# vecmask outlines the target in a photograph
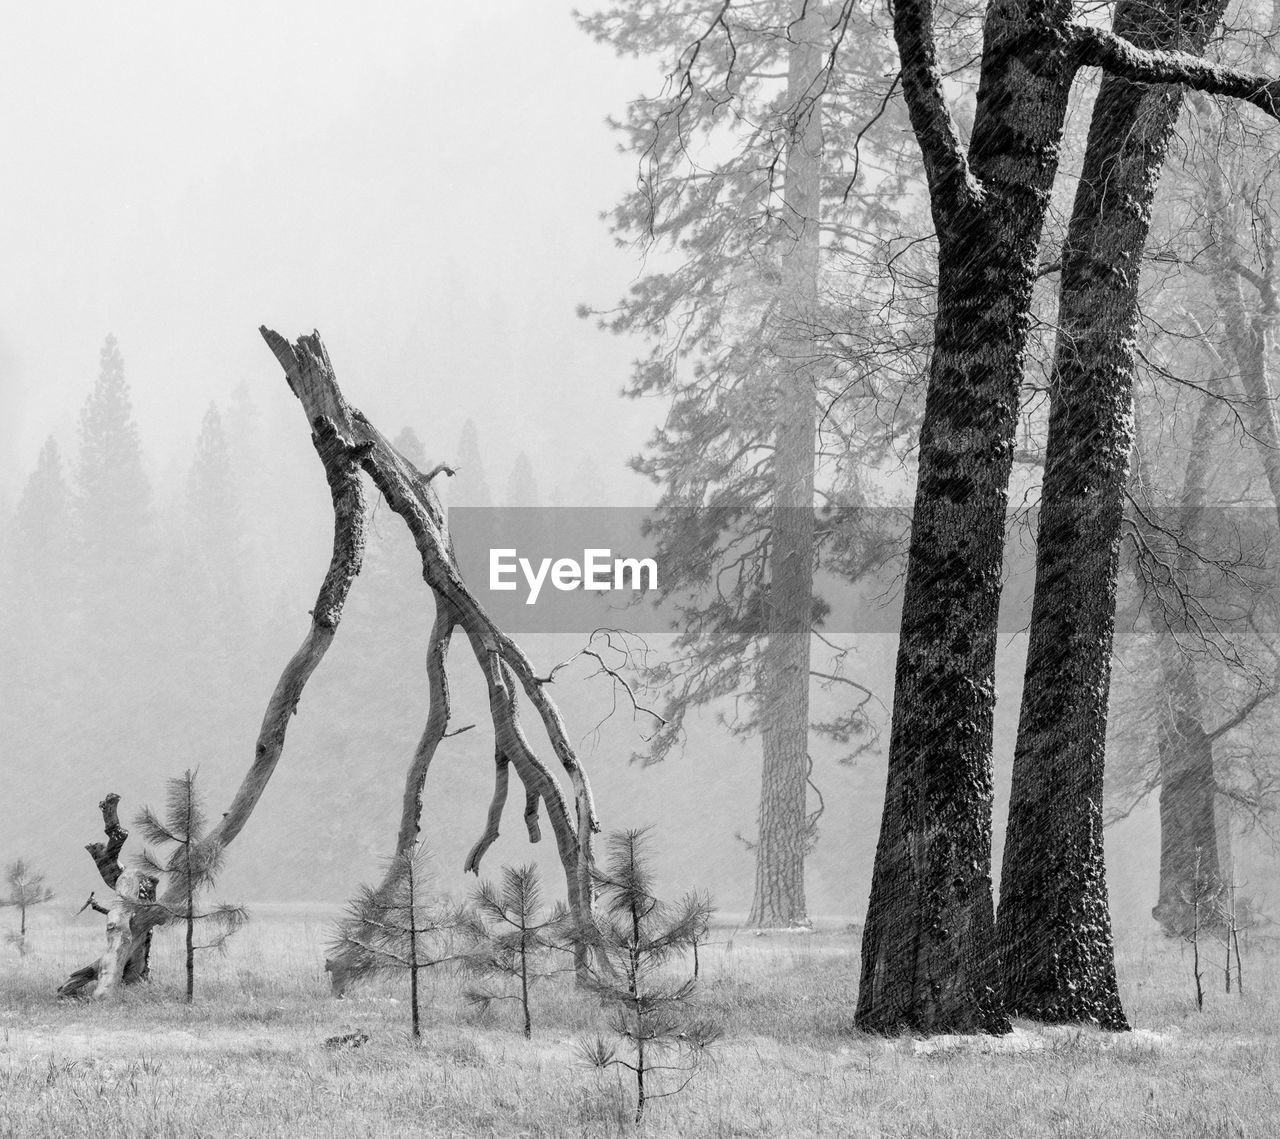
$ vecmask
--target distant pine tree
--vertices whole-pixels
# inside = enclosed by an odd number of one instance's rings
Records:
[[[458,446],[455,465],[458,471],[448,485],[448,494],[451,505],[481,507],[492,506],[492,496],[486,479],[478,442],[478,433],[474,422],[469,419],[464,424]]]
[[[542,505],[532,465],[526,453],[520,452],[516,458],[507,484],[506,505],[510,507],[538,507]]]
[[[60,453],[56,442],[51,436],[41,448],[36,465],[17,504],[15,520],[15,566],[19,579],[26,586],[46,595],[59,584],[65,585],[68,575],[68,561],[73,526],[71,490],[64,475]]]
[[[238,610],[243,599],[240,578],[241,552],[241,515],[228,442],[219,409],[211,403],[203,419],[188,480],[187,499],[195,557],[199,563],[201,575],[225,621],[232,609]]]
[[[406,425],[393,440],[393,445],[397,451],[421,470],[427,466],[426,452],[423,444],[419,437],[412,427]]]
[[[127,570],[143,560],[151,517],[151,488],[143,467],[142,453],[123,362],[115,337],[109,334],[102,349],[98,379],[80,414],[80,448],[75,473],[77,521],[86,559],[93,573]]]

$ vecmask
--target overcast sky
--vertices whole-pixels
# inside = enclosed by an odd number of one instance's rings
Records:
[[[617,250],[598,216],[633,182],[634,159],[620,155],[603,119],[662,77],[655,61],[621,61],[579,32],[563,0],[489,0],[484,4],[255,3],[200,5],[127,4],[9,5],[0,50],[0,113],[7,157],[0,170],[0,397],[0,490],[14,492],[50,431],[73,443],[75,415],[96,375],[99,347],[109,331],[120,340],[145,446],[159,467],[191,446],[204,408],[245,380],[263,404],[287,401],[276,364],[255,332],[263,322],[291,337],[315,327],[324,335],[347,394],[390,433],[411,422],[433,458],[450,456],[465,418],[477,420],[483,452],[528,450],[544,489],[571,478],[581,450],[596,459],[611,501],[644,501],[645,487],[620,469],[663,408],[618,399],[634,349],[573,315],[582,300],[608,306],[626,289],[640,266],[637,254]],[[507,470],[495,457],[488,478],[500,489]]]

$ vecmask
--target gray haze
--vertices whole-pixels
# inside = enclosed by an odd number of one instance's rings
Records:
[[[566,6],[549,0],[500,0],[482,6],[396,5],[368,13],[344,4],[233,3],[196,10],[137,5],[14,9],[0,51],[0,102],[8,159],[0,176],[0,246],[6,253],[0,300],[0,383],[6,409],[0,475],[9,493],[49,431],[66,432],[95,375],[98,346],[113,331],[125,356],[140,428],[150,453],[163,456],[197,429],[205,406],[247,380],[259,396],[282,385],[255,329],[263,322],[291,335],[319,327],[355,397],[371,413],[423,424],[433,452],[453,443],[468,416],[488,435],[540,452],[545,482],[567,482],[580,452],[592,455],[620,498],[646,493],[615,461],[646,434],[646,411],[617,400],[629,350],[574,316],[576,303],[613,301],[638,269],[634,257],[613,249],[598,218],[634,176],[629,160],[617,154],[602,119],[641,87],[652,70],[619,62],[576,30]]]
[[[255,521],[244,573],[261,603],[247,636],[206,675],[187,639],[205,616],[175,588],[171,610],[122,634],[140,645],[118,682],[139,714],[111,719],[114,680],[84,699],[98,718],[62,739],[37,728],[29,707],[10,709],[23,734],[6,740],[14,817],[0,862],[22,855],[45,867],[62,895],[82,897],[96,882],[81,846],[98,837],[97,799],[113,788],[125,796],[125,814],[162,799],[164,779],[198,763],[215,814],[242,774],[271,684],[302,634],[328,551],[329,504],[302,418],[256,328],[264,323],[291,337],[317,327],[325,338],[347,395],[390,436],[411,424],[431,461],[453,459],[465,421],[475,422],[488,483],[498,497],[523,451],[545,498],[596,505],[646,505],[654,491],[624,467],[666,409],[658,402],[619,399],[635,349],[574,315],[581,301],[607,308],[642,269],[637,254],[615,248],[599,217],[635,180],[634,158],[619,155],[603,118],[661,79],[652,63],[616,59],[580,32],[559,0],[495,0],[489,4],[392,6],[232,3],[192,10],[139,5],[12,8],[0,52],[0,105],[9,159],[0,172],[0,400],[0,503],[15,503],[45,438],[54,435],[71,470],[78,412],[93,385],[105,336],[118,338],[158,517],[172,527],[203,416],[211,401],[226,412],[241,385],[259,414],[256,452],[231,439],[232,453],[259,455],[260,468],[236,471]],[[370,583],[370,602],[353,610],[300,709],[277,778],[230,858],[229,893],[247,901],[278,898],[277,870],[289,897],[338,901],[391,850],[403,771],[424,715],[421,660],[430,607],[425,588],[411,618]],[[645,727],[624,716],[591,733],[612,704],[608,685],[580,674],[561,693],[576,739],[582,739],[607,827],[663,821],[664,869],[682,887],[711,886],[728,912],[746,912],[752,857],[733,835],[754,830],[759,749],[726,737],[711,711],[697,721],[684,755],[653,771],[627,765]],[[883,785],[883,747],[850,769],[816,757],[828,813],[809,870],[812,912],[857,917],[864,908]],[[451,872],[480,831],[491,779],[490,745],[476,731],[443,754],[428,783],[427,833]],[[1127,830],[1148,854],[1113,893],[1118,920],[1151,904],[1154,852],[1150,811]],[[1001,660],[1000,773],[1006,785],[1025,643],[1015,636]],[[890,705],[894,638],[866,637],[859,654],[885,708]],[[490,858],[487,871],[528,856],[514,806]],[[574,650],[566,639],[533,638],[531,652],[548,665]],[[477,689],[461,683],[457,721],[484,717]],[[344,687],[357,675],[386,702],[344,700]],[[158,725],[184,715],[164,693],[184,688],[195,722]],[[68,651],[55,671],[87,670],[85,658]],[[402,549],[394,563],[405,582],[419,573]],[[19,669],[38,632],[15,645]],[[72,715],[65,708],[39,712],[55,725]],[[359,717],[378,716],[376,747]],[[379,532],[399,525],[382,512]]]

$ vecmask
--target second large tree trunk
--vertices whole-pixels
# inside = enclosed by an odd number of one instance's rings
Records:
[[[999,933],[1005,999],[1010,1013],[1051,1022],[1086,1021],[1119,1030],[1127,1026],[1118,994],[1105,874],[1102,808],[1106,729],[1119,550],[1132,432],[1133,343],[1137,324],[1137,288],[1155,191],[1181,104],[1181,88],[1138,84],[1107,75],[1095,103],[1088,142],[1064,252],[1047,453],[1038,530],[1036,582],[1001,885]],[[1180,47],[1200,52],[1222,11],[1216,1],[1167,11],[1127,1],[1116,10],[1115,30],[1145,49]]]
[[[1045,15],[1016,2],[989,7],[969,166],[980,192],[955,177],[930,185],[939,261],[934,347],[922,430],[895,682],[886,794],[865,926],[856,1023],[869,1032],[960,1032],[1008,1030],[997,989],[991,868],[992,760],[995,656],[1008,488],[1039,243],[1055,170],[1074,65],[1057,47],[1033,35]],[[917,137],[930,146],[929,122],[915,122]],[[894,25],[900,45],[912,30]]]

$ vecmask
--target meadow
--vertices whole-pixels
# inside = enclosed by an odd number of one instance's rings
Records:
[[[725,1036],[683,1093],[653,1102],[637,1130],[630,1088],[583,1062],[578,1043],[600,1030],[600,1008],[568,979],[548,981],[535,992],[533,1040],[523,1040],[512,1008],[498,1004],[479,1016],[464,998],[465,979],[453,974],[426,975],[424,1036],[410,1040],[406,986],[397,978],[359,988],[341,1001],[330,996],[322,961],[335,911],[305,906],[260,906],[224,956],[202,955],[194,1005],[183,1003],[178,933],[165,930],[153,949],[153,981],[109,1002],[58,1001],[52,993],[67,973],[100,951],[102,923],[52,904],[36,916],[28,957],[0,952],[0,1135],[18,1137],[200,1137],[601,1136],[633,1134],[693,1136],[1274,1136],[1280,1129],[1280,944],[1255,934],[1244,947],[1244,996],[1224,994],[1216,944],[1207,970],[1205,1010],[1195,1009],[1189,949],[1155,935],[1120,938],[1120,985],[1135,1031],[1119,1035],[1018,1024],[1009,1037],[882,1040],[852,1031],[859,937],[837,920],[817,923],[814,933],[759,936],[721,924],[702,953],[699,1001],[724,1022]],[[325,1039],[355,1031],[368,1034],[361,1047],[328,1047]]]

